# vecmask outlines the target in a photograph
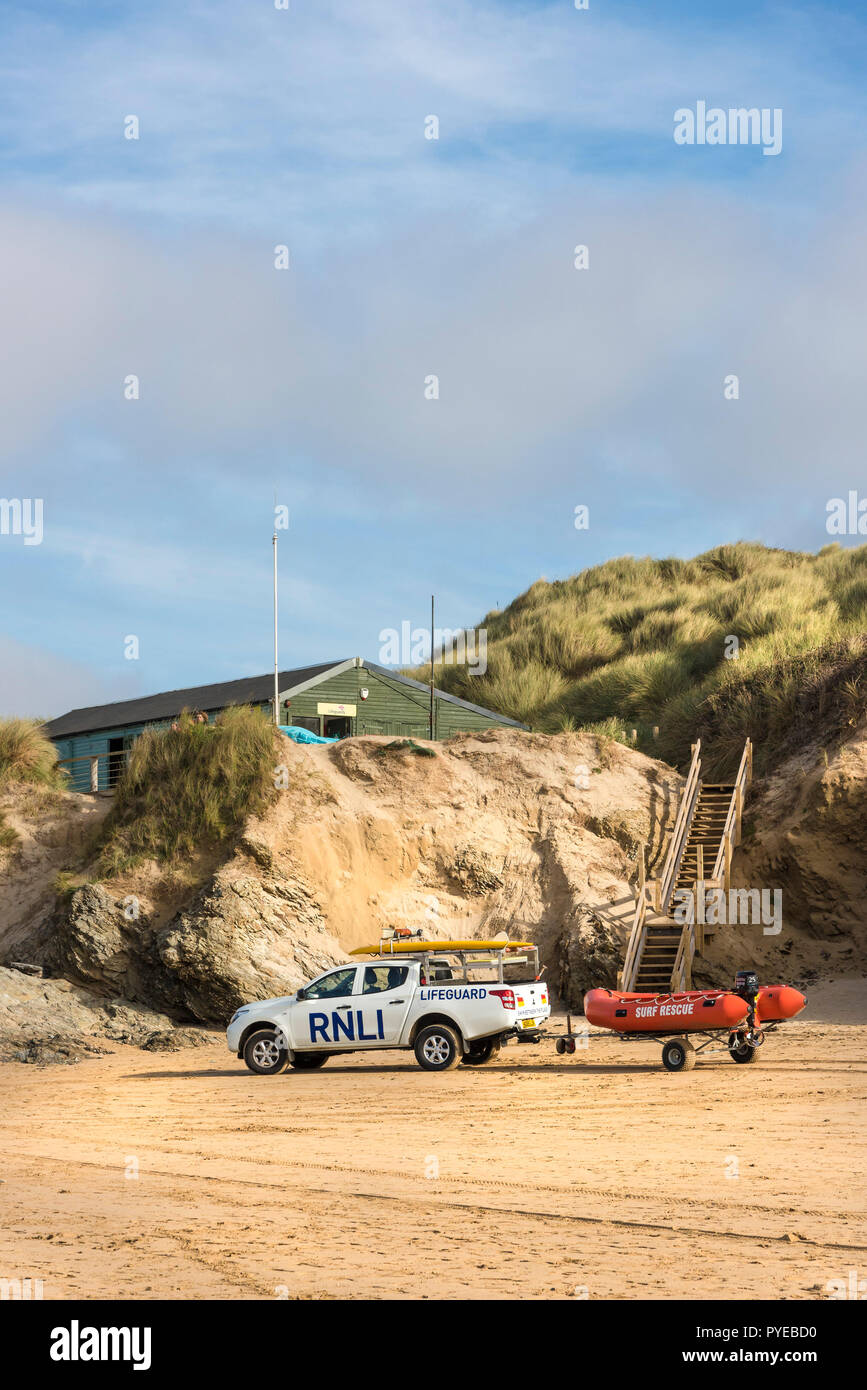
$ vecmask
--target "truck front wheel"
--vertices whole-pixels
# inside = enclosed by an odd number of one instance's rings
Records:
[[[248,1037],[243,1050],[243,1058],[248,1068],[256,1074],[265,1075],[275,1075],[285,1070],[288,1061],[286,1048],[281,1043],[279,1034],[272,1028],[263,1028],[255,1031]]]
[[[419,1065],[425,1070],[442,1071],[453,1069],[460,1063],[462,1056],[461,1046],[457,1034],[451,1027],[441,1024],[434,1024],[421,1029],[414,1044],[414,1052]]]
[[[500,1043],[499,1038],[487,1038],[470,1044],[470,1051],[462,1057],[462,1065],[473,1066],[482,1066],[498,1057],[500,1050]]]

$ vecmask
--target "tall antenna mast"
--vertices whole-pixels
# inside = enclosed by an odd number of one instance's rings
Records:
[[[278,644],[278,597],[277,574],[277,536],[276,529],[272,536],[273,558],[273,587],[274,609],[274,693],[273,704],[275,725],[279,725],[280,720],[279,709]]]
[[[432,741],[434,737],[434,622],[434,597],[432,594],[431,599],[431,641],[430,664],[430,687],[429,736]]]

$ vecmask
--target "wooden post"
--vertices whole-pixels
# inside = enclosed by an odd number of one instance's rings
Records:
[[[639,898],[643,897],[645,892],[646,875],[645,858],[645,848],[643,843],[639,845],[638,854],[638,894]]]
[[[736,787],[735,791],[736,805],[736,819],[734,839],[735,844],[741,843],[741,828],[743,805],[743,792],[740,783]]]
[[[99,756],[92,756],[90,759],[90,790],[92,794],[98,792],[98,778]]]
[[[727,834],[725,839],[724,876],[724,887],[727,897],[730,889],[731,877],[732,844],[731,839]]]

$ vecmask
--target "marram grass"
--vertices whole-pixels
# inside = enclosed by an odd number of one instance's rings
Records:
[[[867,693],[867,546],[844,550],[834,544],[815,555],[742,542],[719,547],[689,560],[620,557],[560,581],[539,580],[503,610],[492,612],[478,625],[487,631],[487,674],[473,676],[465,667],[437,664],[436,683],[445,690],[550,733],[598,727],[637,732],[638,746],[680,766],[688,761],[695,736],[703,737],[712,775],[725,776],[734,772],[746,736],[754,738],[758,768],[770,767],[798,730],[833,731],[863,714],[860,691]],[[428,679],[427,668],[411,674]]]
[[[177,729],[146,729],[135,742],[99,838],[99,872],[109,875],[123,871],[148,858],[170,862],[227,840],[242,827],[248,815],[261,813],[276,795],[274,780],[278,760],[274,727],[266,715],[249,707],[232,707],[220,714],[214,724],[197,723],[184,714]]]

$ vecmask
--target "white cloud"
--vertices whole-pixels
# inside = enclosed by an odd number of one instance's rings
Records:
[[[585,197],[561,202],[507,238],[480,241],[447,215],[380,250],[358,250],[322,273],[273,271],[265,248],[214,241],[198,256],[187,247],[160,248],[111,226],[6,213],[0,230],[9,253],[0,270],[6,333],[14,348],[0,386],[5,429],[22,456],[54,442],[57,461],[40,472],[66,468],[57,444],[80,423],[119,442],[131,471],[94,464],[92,476],[117,495],[146,488],[145,509],[168,508],[185,458],[258,485],[273,478],[276,454],[292,466],[343,472],[357,484],[393,479],[403,495],[476,498],[492,484],[563,487],[609,460],[639,475],[651,471],[710,496],[727,486],[772,486],[807,487],[830,470],[852,478],[865,425],[861,381],[867,370],[867,275],[853,227],[864,217],[862,187],[817,213],[808,235],[792,236],[786,214],[756,213],[728,194],[674,190],[613,195],[588,183]],[[573,270],[571,250],[578,240],[591,246],[589,271]],[[141,400],[125,402],[121,386],[128,371],[141,376]],[[740,376],[740,401],[723,401],[723,377]],[[440,400],[425,401],[422,383],[431,372],[440,377]],[[12,495],[31,495],[10,465],[3,488]]]
[[[593,165],[592,141],[622,141],[613,165],[670,142],[674,109],[702,97],[727,104],[784,105],[787,131],[824,163],[846,157],[839,133],[864,106],[860,85],[814,55],[843,48],[854,26],[845,16],[793,14],[746,31],[724,16],[719,22],[663,23],[653,9],[624,18],[581,15],[567,4],[507,6],[487,0],[442,0],[434,6],[379,0],[351,6],[332,0],[294,5],[289,13],[228,0],[204,4],[132,7],[98,25],[77,25],[75,13],[19,14],[5,26],[5,134],[15,151],[23,183],[153,221],[192,218],[270,233],[289,221],[294,238],[313,255],[324,241],[335,246],[381,227],[385,213],[400,214],[410,203],[472,207],[474,217],[527,216],[547,181]],[[422,121],[432,111],[442,119],[442,139],[436,147],[422,138]],[[122,119],[131,112],[141,120],[141,140],[123,140]]]

